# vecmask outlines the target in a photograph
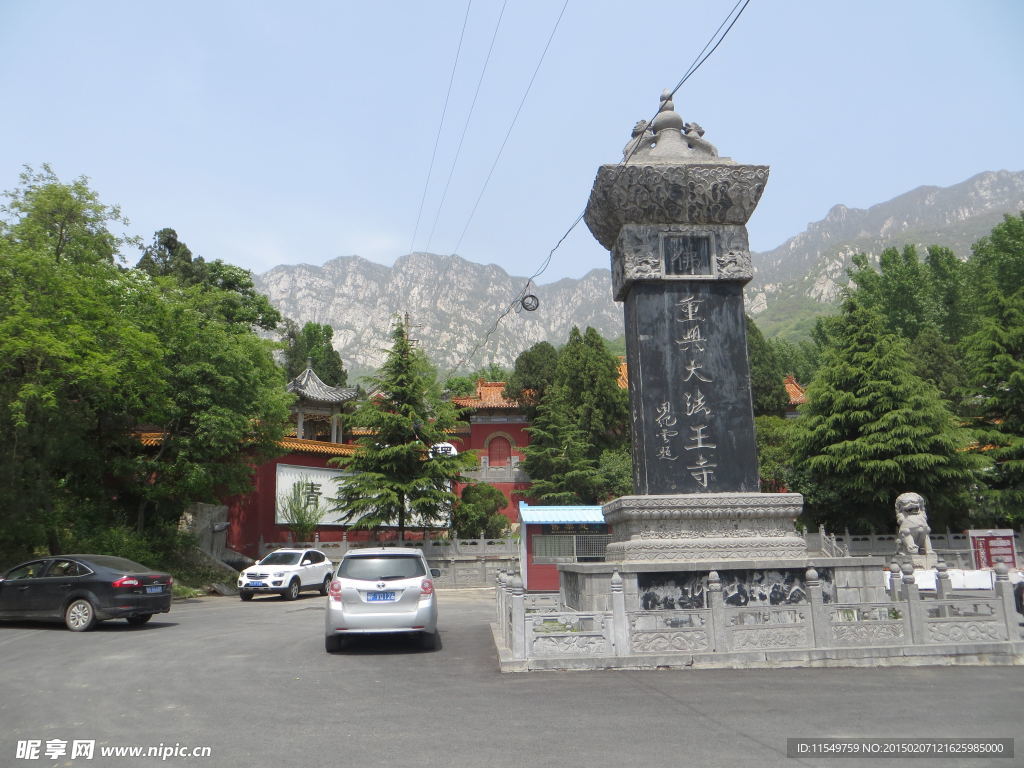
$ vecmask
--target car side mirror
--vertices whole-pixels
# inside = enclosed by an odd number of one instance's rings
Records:
[[[433,578],[437,578],[441,576],[441,570],[436,568],[431,568],[430,571],[431,575]]]

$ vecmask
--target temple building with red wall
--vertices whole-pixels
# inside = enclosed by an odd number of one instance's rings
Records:
[[[502,395],[506,383],[480,380],[476,381],[476,392],[474,396],[452,398],[452,402],[464,410],[463,419],[469,422],[468,430],[461,433],[462,442],[456,446],[461,451],[472,450],[480,457],[480,469],[464,474],[472,482],[485,482],[498,488],[506,498],[507,504],[499,511],[512,523],[519,523],[518,501],[527,497],[516,493],[530,490],[531,480],[521,465],[525,458],[523,449],[531,441],[526,429],[529,425],[526,415],[517,401],[507,399]],[[456,492],[460,494],[466,483],[458,484]]]

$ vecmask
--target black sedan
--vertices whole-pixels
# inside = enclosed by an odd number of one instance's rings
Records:
[[[146,623],[156,613],[168,612],[171,604],[173,577],[123,558],[105,555],[77,554],[48,557],[27,562],[10,569],[0,580],[0,619],[61,619],[71,631],[85,631],[93,628],[99,621],[124,617],[130,625],[137,626]]]

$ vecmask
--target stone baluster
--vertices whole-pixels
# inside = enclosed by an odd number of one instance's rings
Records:
[[[624,586],[624,580],[616,568],[611,578],[610,584],[612,611],[612,638],[614,646],[615,656],[626,656],[631,654],[630,633],[625,605]]]
[[[831,623],[829,610],[824,605],[822,586],[818,571],[812,567],[806,570],[805,579],[810,605],[809,617],[812,626],[813,648],[825,648],[831,646]]]
[[[714,648],[715,652],[727,652],[732,647],[728,641],[728,630],[726,622],[725,605],[723,598],[721,581],[717,571],[710,571],[708,578],[707,600],[710,610]]]
[[[900,563],[894,558],[889,565],[888,570],[890,575],[889,584],[889,593],[891,601],[898,601],[900,598],[900,590],[902,573]]]
[[[506,613],[505,604],[507,581],[507,574],[505,570],[501,568],[496,575],[496,606],[498,627],[503,627],[506,622]]]
[[[947,565],[943,557],[940,555],[936,564],[936,571],[937,575],[936,582],[936,598],[942,600],[950,597],[952,593],[951,583]]]
[[[526,659],[526,632],[524,594],[523,580],[517,572],[511,578],[509,582],[509,589],[511,602],[512,632],[512,643],[511,648],[513,659]]]
[[[914,644],[924,644],[926,635],[924,606],[920,598],[919,588],[915,582],[913,562],[907,561],[902,564],[901,597],[909,618],[911,639]]]
[[[1021,639],[1020,621],[1021,617],[1017,612],[1013,591],[1013,586],[1009,581],[1009,570],[1007,564],[1001,560],[996,563],[994,570],[996,575],[995,591],[1000,603],[1007,632],[1007,640],[1019,643]]]

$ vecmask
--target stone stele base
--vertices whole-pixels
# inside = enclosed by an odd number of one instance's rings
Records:
[[[604,517],[612,529],[612,540],[605,551],[608,562],[641,561],[747,560],[802,558],[806,556],[806,541],[795,531],[795,520],[802,510],[802,496],[798,494],[732,493],[623,496],[603,506]]]

